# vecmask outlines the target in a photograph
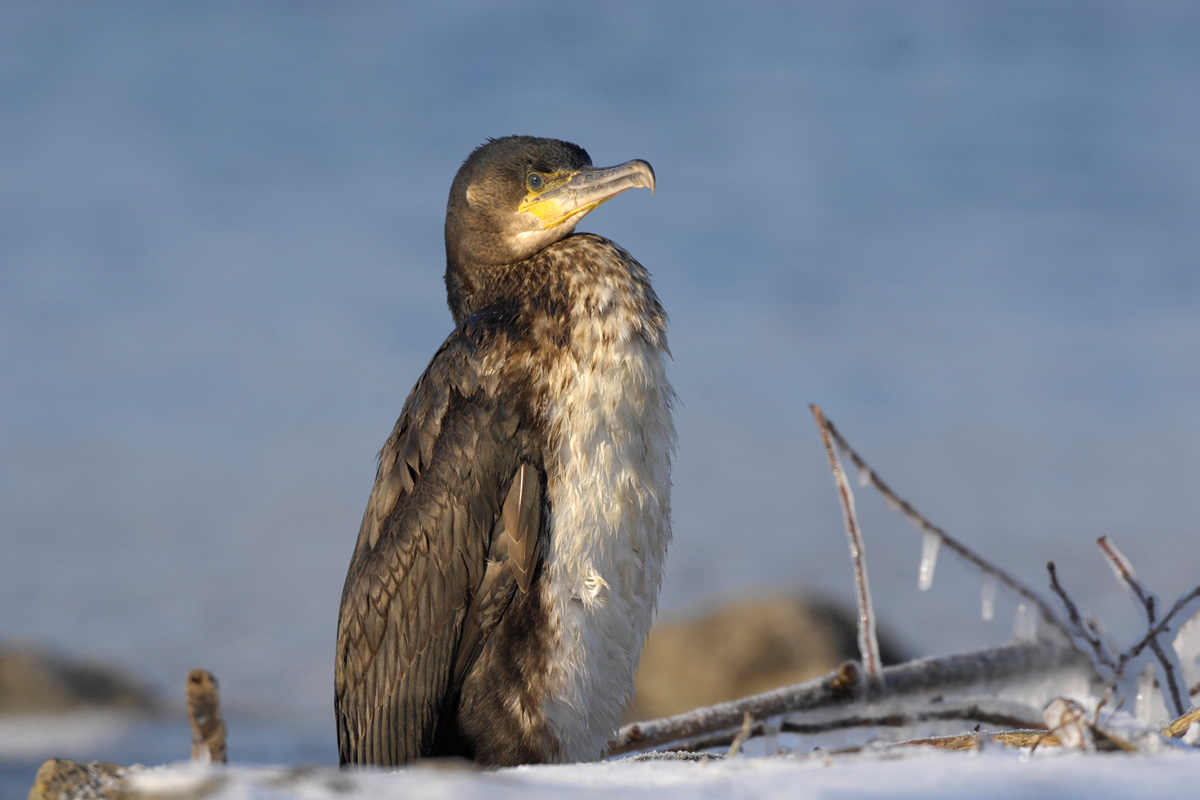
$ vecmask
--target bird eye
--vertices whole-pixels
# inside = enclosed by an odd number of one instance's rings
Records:
[[[527,186],[532,191],[539,191],[543,188],[544,182],[543,177],[537,173],[531,173],[527,178]]]

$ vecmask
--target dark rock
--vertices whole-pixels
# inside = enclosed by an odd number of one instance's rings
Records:
[[[154,697],[132,677],[109,665],[67,658],[42,647],[5,645],[0,647],[0,714],[59,713],[83,709],[98,709],[154,710]]]

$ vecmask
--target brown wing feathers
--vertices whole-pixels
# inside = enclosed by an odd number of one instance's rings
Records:
[[[523,463],[514,477],[502,510],[502,518],[504,530],[504,546],[508,555],[507,563],[522,591],[529,591],[536,559],[542,495],[539,478],[535,469],[528,463]]]
[[[495,393],[495,380],[478,372],[482,357],[468,338],[457,333],[443,346],[409,398],[397,426],[381,454],[380,466],[343,593],[335,670],[335,703],[338,719],[339,755],[342,763],[400,764],[428,753],[438,727],[454,712],[455,695],[518,588],[528,592],[538,561],[543,496],[541,470],[530,461],[527,426],[520,425],[519,414]]]

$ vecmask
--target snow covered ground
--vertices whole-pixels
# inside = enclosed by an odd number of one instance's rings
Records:
[[[621,756],[600,763],[525,767],[485,770],[458,760],[424,762],[402,769],[336,769],[326,766],[216,765],[192,762],[130,767],[126,785],[134,797],[220,800],[437,797],[458,798],[622,797],[627,798],[875,798],[1012,797],[1097,798],[1186,796],[1193,790],[1200,765],[1200,721],[1170,738],[1161,733],[1162,705],[1139,698],[1127,704],[1143,718],[1107,705],[1097,712],[1090,669],[1076,657],[1061,663],[1053,653],[1068,655],[1071,650],[1047,649],[1036,648],[1045,658],[1022,658],[1020,668],[989,672],[971,671],[976,677],[955,682],[947,662],[934,660],[888,668],[890,691],[868,701],[822,703],[805,712],[766,717],[764,731],[729,748],[725,745],[690,754],[664,752]],[[1045,715],[1057,737],[1044,741],[1033,731],[1020,747],[990,739],[986,732],[1028,727],[1051,697],[1071,696],[1086,724],[1074,727],[1070,715]],[[939,675],[932,689],[923,689],[897,677],[902,672]],[[928,737],[954,737],[962,749],[952,750],[910,743]],[[995,725],[1000,716],[1028,722]],[[967,743],[959,735],[981,731]],[[1017,650],[1034,645],[1012,643]]]
[[[358,798],[384,800],[417,797],[462,800],[528,800],[532,798],[622,798],[626,800],[738,800],[742,798],[911,798],[915,800],[1044,798],[1094,800],[1101,798],[1187,797],[1193,795],[1200,768],[1200,751],[1176,748],[1156,755],[1094,754],[1040,750],[1032,753],[989,748],[976,752],[917,751],[900,754],[891,751],[853,755],[786,757],[740,757],[697,763],[623,761],[580,765],[521,767],[484,773],[461,767],[415,767],[392,773],[370,772],[341,773],[325,769],[297,773],[279,769],[240,767],[221,769],[184,764],[153,769],[137,778],[134,785],[147,791],[182,791],[219,780],[211,800]]]

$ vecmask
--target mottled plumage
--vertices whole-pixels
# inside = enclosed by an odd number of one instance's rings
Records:
[[[598,758],[615,730],[653,610],[669,535],[669,499],[673,393],[665,377],[666,319],[643,267],[614,243],[595,235],[571,233],[579,218],[611,196],[638,185],[653,188],[653,174],[643,161],[596,171],[581,148],[552,140],[512,137],[491,142],[473,153],[454,180],[447,212],[447,291],[456,326],[410,394],[382,454],[341,599],[334,690],[341,762],[398,765],[423,756],[460,755],[493,765]]]

